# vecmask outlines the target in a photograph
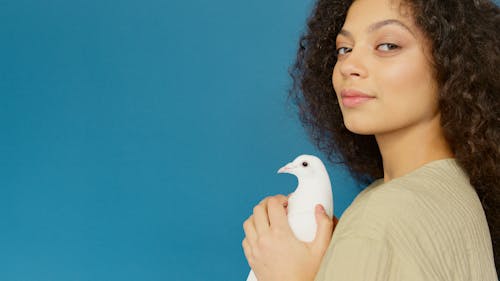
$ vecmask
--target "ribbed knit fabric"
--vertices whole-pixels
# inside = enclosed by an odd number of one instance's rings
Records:
[[[403,176],[384,183],[382,179],[378,179],[360,193],[340,218],[315,280],[320,281],[366,281],[385,280],[410,281],[414,280],[437,281],[498,281],[493,255],[491,238],[486,218],[479,199],[467,176],[453,157],[430,162]]]

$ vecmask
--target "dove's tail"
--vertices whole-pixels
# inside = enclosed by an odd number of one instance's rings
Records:
[[[254,270],[251,270],[248,276],[246,281],[258,281],[253,271]]]

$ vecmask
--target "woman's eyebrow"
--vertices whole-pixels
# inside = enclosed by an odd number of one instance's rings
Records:
[[[391,24],[397,25],[405,29],[409,32],[414,36],[416,36],[415,35],[411,29],[402,22],[396,19],[389,19],[377,22],[376,22],[372,24],[367,28],[367,32],[369,33],[373,32],[378,29],[379,29],[384,26],[389,25],[393,25]],[[348,37],[352,39],[353,39],[353,37],[352,33],[347,30],[343,29],[341,29],[338,34],[341,35]]]
[[[396,19],[389,19],[381,21],[372,24],[368,27],[367,32],[372,32],[386,25],[394,24],[399,26],[405,29],[413,35],[414,35],[413,31],[406,25],[402,22]]]

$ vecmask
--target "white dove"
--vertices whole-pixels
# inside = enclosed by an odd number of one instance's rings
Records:
[[[317,226],[315,215],[315,206],[320,203],[324,208],[327,215],[332,219],[333,213],[333,198],[330,180],[326,169],[322,161],[316,156],[303,154],[297,157],[290,163],[279,169],[277,173],[287,173],[295,175],[298,180],[298,185],[295,190],[288,198],[287,215],[289,224],[295,236],[300,240],[306,242],[310,242],[314,240],[316,234]],[[247,281],[258,281],[252,269],[248,276]]]

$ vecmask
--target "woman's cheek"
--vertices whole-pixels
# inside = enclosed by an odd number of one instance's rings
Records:
[[[338,69],[337,65],[335,65],[333,70],[332,77],[332,85],[336,93],[339,93],[340,89],[340,73]]]

